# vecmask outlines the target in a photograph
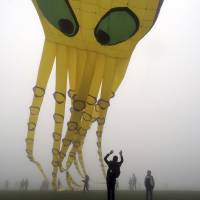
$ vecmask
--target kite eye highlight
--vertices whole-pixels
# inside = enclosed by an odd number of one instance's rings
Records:
[[[37,0],[37,3],[44,16],[46,17],[51,24],[64,34],[69,37],[76,35],[79,29],[79,25],[75,15],[70,5],[68,0],[61,0],[57,1],[53,0]]]
[[[105,45],[114,45],[122,42],[127,40],[134,35],[137,31],[139,27],[139,21],[137,17],[129,8],[125,7],[118,7],[110,10],[102,17],[100,21],[97,25],[95,29],[95,35],[96,39],[100,44]]]

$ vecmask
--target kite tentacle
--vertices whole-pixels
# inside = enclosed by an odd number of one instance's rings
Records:
[[[77,170],[79,175],[83,178],[84,178],[84,176],[81,171],[80,167],[79,166],[78,159],[75,155],[74,162],[74,163],[76,170]],[[77,154],[76,153],[76,155],[77,155]]]
[[[128,64],[129,61],[127,59],[121,60],[116,59],[115,64],[115,68],[117,68],[113,72],[112,80],[110,81],[110,85],[108,85],[108,82],[107,83],[106,79],[108,80],[108,76],[107,75],[107,79],[105,75],[104,79],[105,83],[104,81],[103,83],[107,90],[108,91],[105,90],[104,89],[102,85],[102,91],[101,98],[98,102],[96,106],[97,124],[98,122],[97,133],[96,131],[97,137],[98,155],[102,170],[104,176],[106,176],[106,173],[103,159],[102,146],[102,137],[105,120],[109,105],[109,99],[113,98],[115,94],[115,93],[124,77]],[[105,94],[104,90],[105,91],[107,92]]]
[[[82,112],[85,108],[86,100],[88,93],[89,87],[91,83],[92,77],[94,73],[94,67],[96,55],[95,53],[88,53],[87,60],[85,65],[85,69],[82,76],[80,86],[77,91],[77,94],[73,100],[73,104],[71,110],[71,117],[68,123],[68,128],[64,138],[64,140],[67,140],[71,142],[75,142],[77,140],[78,132],[80,127],[80,123],[82,114]],[[61,150],[62,154],[66,154],[68,148],[64,148],[64,146],[63,144]],[[61,163],[63,161],[62,157],[61,159]]]
[[[60,159],[60,147],[62,135],[63,126],[65,110],[66,99],[67,81],[67,69],[66,55],[67,53],[65,46],[59,45],[57,45],[56,60],[56,87],[54,95],[55,102],[55,106],[54,121],[55,121],[53,137],[54,139],[52,152],[53,154],[52,166],[53,164],[52,181],[52,186],[54,190],[57,190],[57,178],[58,168],[60,165],[59,161]]]
[[[66,175],[66,181],[68,185],[69,189],[73,191],[74,189],[73,185],[74,186],[79,188],[82,186],[80,185],[74,181],[74,180],[69,172],[67,170]]]
[[[30,108],[30,113],[28,125],[28,131],[26,141],[26,148],[27,156],[32,162],[36,164],[37,167],[41,173],[44,178],[44,179],[48,179],[42,167],[38,161],[36,161],[33,155],[35,132],[36,127],[40,110],[41,104],[42,104],[44,95],[48,80],[50,76],[55,58],[56,52],[56,45],[53,43],[46,40],[44,44],[42,57],[41,58],[39,70],[36,85],[33,89],[34,93],[32,104]]]
[[[113,93],[112,90],[112,86],[115,76],[116,70],[116,66],[117,64],[115,59],[111,58],[107,58],[106,61],[105,67],[102,84],[100,99],[99,99],[95,108],[97,116],[96,119],[98,124],[97,131],[98,136],[97,139],[98,154],[101,167],[104,176],[104,178],[106,174],[105,169],[103,158],[102,149],[102,140],[103,124],[104,126],[107,110],[110,105],[109,101]]]
[[[103,75],[105,61],[105,57],[101,55],[98,55],[96,59],[96,65],[95,70],[90,87],[89,94],[87,97],[86,103],[86,107],[83,112],[82,115],[81,123],[79,131],[79,145],[77,145],[76,152],[78,152],[79,163],[80,163],[82,170],[86,176],[87,173],[86,172],[82,154],[82,149],[84,142],[85,136],[86,138],[87,131],[90,127],[93,121],[92,114],[97,100],[97,96],[100,88]]]
[[[71,53],[75,54],[74,53],[75,50],[76,54],[76,68],[79,70],[71,69],[72,75],[70,73],[70,82],[71,82],[69,94],[70,97],[72,102],[72,106],[74,104],[74,100],[76,99],[78,89],[79,89],[84,71],[86,64],[87,58],[88,56],[86,52],[82,50],[79,50],[71,49]],[[70,157],[69,157],[66,164],[67,166],[67,170],[71,167],[72,163],[74,163],[79,175],[81,175],[82,176],[78,163]],[[78,130],[78,123],[76,122],[70,122],[68,123],[77,127],[73,128],[76,133],[76,136],[79,134],[77,128]],[[77,148],[74,148],[74,144],[70,152],[71,153],[73,154],[77,152]],[[72,143],[76,143],[77,145],[79,139],[77,136],[74,142],[74,139],[71,139]],[[75,113],[76,107],[74,110],[73,106],[71,109],[72,113],[74,111]],[[74,64],[75,66],[75,62],[73,62]]]
[[[78,155],[80,165],[81,165],[82,170],[86,176],[86,174],[85,167],[82,154],[82,149],[84,142],[85,137],[87,133],[87,131],[90,127],[93,121],[92,115],[97,99],[98,92],[99,92],[103,76],[104,67],[105,63],[105,57],[102,55],[98,55],[96,59],[96,63],[95,70],[90,87],[89,94],[87,97],[86,103],[86,107],[83,112],[82,115],[80,127],[78,134],[78,141],[74,142],[73,148],[73,152],[78,152],[79,156]],[[71,166],[72,162],[70,160],[67,162],[69,167]],[[79,165],[75,166],[78,167],[78,166]]]
[[[69,47],[67,48],[68,54],[68,58],[67,63],[69,70],[69,82],[70,88],[68,92],[69,97],[71,98],[71,102],[73,103],[73,100],[76,94],[76,88],[77,70],[77,50],[74,48]],[[75,124],[68,122],[68,126],[70,130],[70,132],[66,138],[66,134],[62,141],[62,146],[60,152],[60,171],[62,172],[67,171],[62,166],[62,162],[64,159],[66,155],[66,153],[68,149],[71,144],[73,136],[73,130],[77,130],[73,128]],[[72,111],[72,107],[71,110],[69,111]]]
[[[96,135],[97,133],[97,145],[98,151],[97,151],[98,153],[100,164],[104,177],[106,177],[106,172],[103,158],[102,147],[102,137],[104,125],[106,116],[107,110],[106,111],[99,111],[99,115],[100,113],[101,112],[105,114],[101,114],[101,121],[99,118],[97,121],[98,125]]]
[[[88,52],[86,61],[84,69],[80,79],[80,83],[81,83],[77,90],[76,95],[74,97],[72,102],[71,115],[70,119],[68,123],[68,127],[64,140],[70,141],[70,143],[68,144],[75,143],[79,143],[79,134],[81,119],[83,110],[85,109],[86,103],[86,99],[88,95],[89,89],[95,69],[96,55],[96,53],[94,53]],[[65,155],[69,147],[68,145],[66,149],[62,144],[61,151],[63,155]],[[63,160],[61,156],[61,164]]]
[[[85,164],[83,157],[82,146],[84,145],[81,145],[79,150],[78,151],[78,160],[80,164],[82,170],[85,176],[86,175],[87,175]]]
[[[66,181],[69,188],[69,190],[73,191],[74,189],[72,185],[72,182],[71,177],[69,173],[70,172],[66,172]]]

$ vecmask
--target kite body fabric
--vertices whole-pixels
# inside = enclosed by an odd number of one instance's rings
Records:
[[[36,85],[33,89],[34,93],[32,104],[30,108],[30,112],[26,142],[26,150],[28,158],[37,166],[45,179],[48,179],[41,165],[35,158],[33,154],[34,146],[35,132],[41,105],[45,94],[45,90],[51,73],[54,62],[56,62],[56,86],[54,95],[55,103],[55,112],[53,116],[55,122],[53,134],[52,163],[53,168],[52,175],[52,185],[55,190],[57,189],[57,177],[59,171],[65,171],[67,183],[70,189],[81,186],[75,182],[69,171],[72,164],[74,164],[80,176],[83,177],[87,174],[84,163],[82,149],[87,132],[93,122],[97,122],[97,143],[99,160],[104,177],[105,175],[105,168],[103,163],[101,146],[103,129],[107,112],[110,105],[110,100],[114,95],[124,77],[132,53],[136,45],[152,27],[156,20],[163,0],[32,0],[40,18],[45,34],[45,39]],[[63,136],[63,128],[66,98],[67,92],[71,99],[70,118],[66,132]],[[67,152],[69,151],[65,165],[62,164]]]

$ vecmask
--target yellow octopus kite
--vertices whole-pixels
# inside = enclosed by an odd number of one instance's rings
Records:
[[[93,122],[97,122],[97,143],[99,160],[101,165],[102,171],[105,177],[105,170],[102,157],[102,150],[101,146],[103,129],[107,112],[110,105],[110,100],[114,95],[124,76],[132,53],[136,45],[139,41],[151,28],[155,22],[159,13],[163,0],[32,0],[40,18],[45,34],[45,41],[37,79],[36,85],[33,89],[34,93],[32,104],[30,108],[30,115],[28,125],[28,131],[26,141],[26,150],[28,158],[37,166],[45,179],[48,179],[40,163],[34,158],[33,151],[36,126],[47,83],[51,73],[54,62],[56,62],[56,86],[54,95],[55,103],[55,112],[53,116],[55,122],[53,136],[53,146],[52,151],[53,157],[52,164],[53,168],[52,175],[52,185],[53,189],[57,190],[57,177],[59,171],[65,171],[67,183],[70,189],[81,186],[74,181],[69,169],[73,163],[81,177],[87,174],[84,163],[82,149],[87,132]],[[71,99],[70,117],[65,135],[62,134],[67,90],[68,94]],[[66,155],[67,151],[69,152],[65,166],[63,166],[63,161]],[[69,86],[66,85],[69,81]]]

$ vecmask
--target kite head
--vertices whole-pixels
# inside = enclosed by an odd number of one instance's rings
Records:
[[[46,38],[57,43],[71,47],[99,53],[107,56],[119,58],[130,58],[131,55],[134,48],[138,42],[152,27],[158,15],[163,0],[136,0],[132,1],[128,0],[117,1],[101,0],[97,1],[89,0],[86,1],[82,0],[79,1],[75,0],[61,0],[57,1],[53,0],[32,0],[37,10],[43,26]]]

